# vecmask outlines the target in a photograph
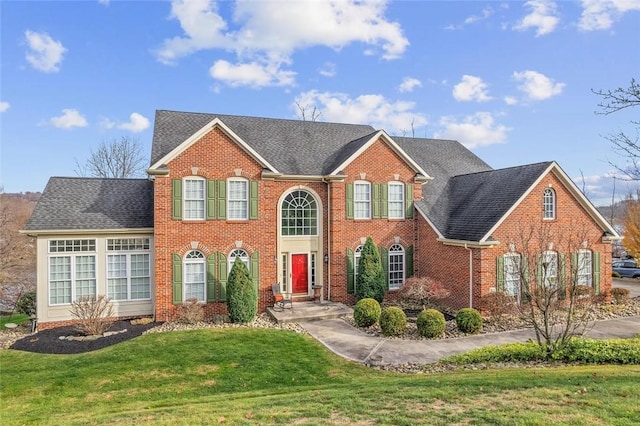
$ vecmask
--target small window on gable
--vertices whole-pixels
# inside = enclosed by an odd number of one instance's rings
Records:
[[[227,185],[228,189],[227,208],[228,212],[227,217],[228,220],[249,220],[249,215],[248,209],[249,207],[249,189],[248,180],[241,178],[230,178]]]
[[[356,181],[354,184],[354,219],[371,219],[371,183],[364,181]]]
[[[184,179],[184,192],[183,211],[185,220],[205,220],[205,179],[197,177],[188,177]]]
[[[543,219],[555,219],[556,215],[556,208],[555,191],[550,188],[545,188],[543,195]]]

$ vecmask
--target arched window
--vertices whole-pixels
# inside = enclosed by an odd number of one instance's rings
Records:
[[[205,179],[194,176],[184,178],[184,190],[183,213],[184,220],[205,220]]]
[[[544,214],[543,219],[555,219],[556,214],[555,191],[550,188],[546,188],[543,193],[543,210]]]
[[[389,250],[389,260],[388,264],[389,270],[389,289],[399,289],[405,281],[405,267],[404,256],[405,252],[403,247],[398,244],[393,244]]]
[[[553,251],[544,251],[542,258],[542,281],[543,286],[551,289],[555,289],[557,285],[558,273],[558,256],[557,252]]]
[[[506,294],[516,297],[519,301],[520,291],[520,274],[521,256],[517,253],[508,253],[503,256],[504,260],[504,290]]]
[[[236,258],[240,258],[240,259],[245,265],[248,271],[250,268],[250,258],[248,254],[245,250],[241,249],[234,249],[228,257],[229,266],[228,264],[228,271],[230,272],[232,268]]]
[[[205,268],[205,257],[203,253],[197,250],[192,250],[185,255],[183,260],[184,270],[184,284],[183,289],[184,295],[183,300],[185,301],[191,298],[195,298],[199,301],[205,301],[205,279],[206,275]]]
[[[281,215],[281,232],[283,236],[317,235],[318,217],[317,208],[317,204],[314,198],[309,192],[302,190],[295,190],[288,194],[282,202]]]
[[[354,254],[354,280],[356,276],[357,278],[358,273],[360,260],[363,247],[364,246],[360,245],[355,249]]]

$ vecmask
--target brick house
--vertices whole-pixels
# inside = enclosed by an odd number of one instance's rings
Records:
[[[543,226],[556,236],[575,235],[579,223],[582,241],[575,253],[564,253],[549,240],[542,252],[563,269],[565,256],[580,256],[582,283],[592,286],[596,292],[606,294],[611,286],[611,241],[621,238],[554,161],[494,170],[456,141],[395,137],[369,126],[157,110],[148,179],[51,178],[24,232],[37,236],[38,317],[41,329],[70,321],[69,303],[82,295],[107,294],[120,317],[152,315],[159,321],[175,319],[178,304],[193,296],[203,302],[207,317],[226,313],[226,281],[230,266],[238,256],[246,264],[259,292],[259,312],[273,304],[271,285],[278,282],[284,291],[293,293],[294,302],[316,298],[353,304],[359,249],[369,235],[379,248],[391,295],[411,276],[435,278],[452,291],[446,302],[453,308],[476,306],[481,296],[497,290],[519,295],[519,284],[503,262],[525,250],[516,238],[523,229]]]

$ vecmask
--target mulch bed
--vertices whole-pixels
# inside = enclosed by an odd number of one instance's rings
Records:
[[[82,336],[73,326],[61,327],[40,331],[38,333],[29,335],[14,342],[10,347],[12,349],[30,352],[49,354],[74,354],[88,352],[104,348],[130,339],[141,335],[147,330],[158,325],[158,323],[151,323],[147,324],[133,325],[128,321],[116,321],[109,329],[109,331],[117,331],[126,330],[126,332],[119,333],[112,335],[98,338],[94,340],[64,340],[59,337],[74,336]]]

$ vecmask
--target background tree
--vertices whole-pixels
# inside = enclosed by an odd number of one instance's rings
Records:
[[[358,274],[356,280],[356,287],[355,291],[356,299],[359,300],[366,298],[372,298],[382,303],[387,287],[385,278],[378,249],[374,243],[371,237],[368,237],[361,251],[358,269]]]
[[[616,133],[609,134],[605,138],[613,145],[615,150],[626,159],[627,166],[620,166],[612,163],[610,164],[633,180],[640,180],[640,120],[631,120],[631,124],[635,127],[635,135],[627,133],[621,130]],[[600,110],[595,112],[598,114],[608,115],[629,108],[640,106],[640,84],[632,77],[629,87],[625,88],[620,87],[613,90],[592,90],[593,93],[601,97],[602,101],[597,105]]]
[[[631,195],[629,195],[626,201],[625,206],[626,206],[624,214],[622,218],[622,224],[624,228],[624,236],[623,245],[628,255],[634,256],[634,258],[640,254],[640,199],[636,198],[636,199]]]
[[[247,323],[251,321],[255,318],[257,311],[257,293],[253,282],[246,266],[237,256],[228,277],[227,288],[227,304],[230,320],[234,323]]]
[[[114,139],[110,141],[103,140],[95,151],[91,150],[89,157],[84,164],[80,164],[77,159],[75,173],[80,176],[89,176],[107,178],[126,178],[144,175],[147,162],[142,152],[142,147],[138,139],[131,138],[127,136],[124,136],[119,139]]]

